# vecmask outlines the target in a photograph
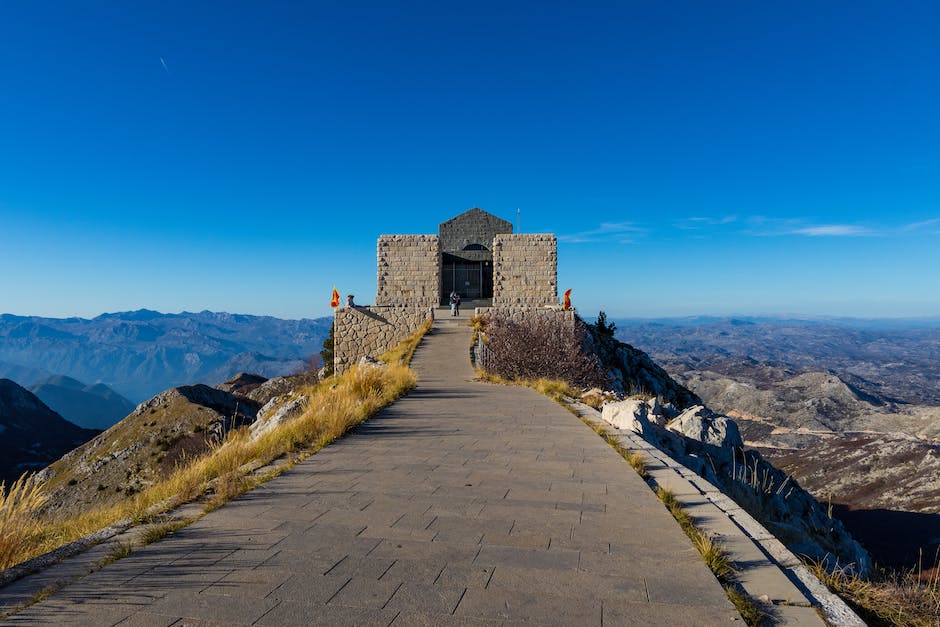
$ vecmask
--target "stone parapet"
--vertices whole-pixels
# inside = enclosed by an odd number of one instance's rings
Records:
[[[477,307],[474,311],[475,315],[486,317],[492,315],[498,316],[515,322],[525,324],[536,320],[558,322],[575,323],[575,310],[564,310],[559,306],[551,307]]]
[[[364,356],[368,355],[376,358],[396,346],[418,328],[429,318],[433,317],[433,311],[430,307],[414,306],[370,306],[338,309],[334,315],[334,373],[341,374],[357,363]]]
[[[557,305],[557,240],[553,234],[504,234],[495,236],[493,244],[494,284],[493,307],[511,307]]]
[[[440,298],[441,284],[441,256],[440,241],[437,235],[383,235],[378,239],[377,250],[377,283],[376,306],[416,306],[431,307],[436,306]]]

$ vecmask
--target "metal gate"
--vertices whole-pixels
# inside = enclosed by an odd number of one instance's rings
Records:
[[[484,279],[482,262],[457,262],[453,263],[445,263],[442,267],[442,284],[443,298],[447,299],[452,291],[456,291],[460,294],[462,299],[467,300],[479,299],[484,297],[483,290]]]

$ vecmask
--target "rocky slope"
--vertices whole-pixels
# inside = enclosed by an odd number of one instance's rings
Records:
[[[102,382],[136,403],[170,387],[199,382],[215,385],[241,371],[251,371],[270,376],[290,374],[300,368],[307,357],[320,351],[332,321],[331,317],[312,320],[282,320],[270,317],[208,312],[171,314],[141,310],[102,315],[90,320],[78,318],[61,319],[0,315],[0,376],[19,375],[22,384],[33,384],[40,372],[61,374],[83,381]]]
[[[678,408],[684,408],[700,403],[699,397],[674,379],[644,352],[617,339],[605,329],[599,329],[594,325],[583,325],[585,332],[585,341],[584,350],[597,356],[608,378],[609,388],[621,395],[637,394],[657,396],[663,402],[671,404]]]
[[[851,565],[860,573],[866,573],[871,567],[871,557],[838,520],[795,480],[766,460],[758,453],[745,447],[735,421],[698,404],[680,412],[653,397],[649,400],[633,399],[604,404],[602,414],[604,419],[616,428],[633,431],[707,480],[733,499],[795,553],[817,559],[834,556],[844,565]]]
[[[852,564],[860,572],[867,572],[871,565],[870,555],[852,536],[815,498],[796,481],[757,452],[746,447],[735,421],[704,406],[697,395],[675,380],[643,352],[616,339],[612,327],[600,323],[583,327],[587,333],[584,349],[596,355],[608,374],[611,386],[621,395],[629,395],[629,399],[603,404],[603,418],[618,428],[632,430],[709,481],[747,510],[795,553],[821,559],[828,554],[837,556],[841,564]]]
[[[183,386],[169,389],[141,404],[122,420],[98,436],[64,455],[39,473],[37,478],[47,482],[50,497],[47,512],[54,515],[71,515],[93,506],[107,506],[118,502],[152,485],[172,471],[180,460],[193,458],[205,452],[233,429],[251,425],[257,429],[259,420],[267,426],[284,417],[276,412],[291,393],[316,379],[311,373],[270,379],[257,375],[240,373],[214,389],[204,385]]]
[[[27,471],[38,470],[56,459],[61,455],[95,436],[99,431],[84,429],[66,420],[48,407],[32,393],[8,379],[0,379],[0,480],[8,484]]]
[[[135,408],[133,403],[102,384],[87,385],[69,377],[53,376],[27,388],[52,409],[68,420],[82,427],[102,430],[108,428],[129,414]]]
[[[934,324],[916,328],[874,328],[871,322],[838,325],[785,322],[751,322],[738,320],[687,325],[644,324],[622,329],[618,333],[637,337],[659,356],[672,374],[716,410],[734,417],[747,444],[794,477],[821,501],[829,503],[855,536],[873,550],[879,563],[906,568],[916,564],[919,550],[932,557],[940,544],[940,387],[940,362],[936,362],[940,333]]]
[[[48,482],[50,513],[68,515],[80,512],[91,506],[108,506],[151,485],[166,476],[183,457],[191,458],[204,452],[230,430],[254,421],[259,405],[249,399],[203,385],[176,387],[161,393],[136,407],[132,413],[100,435],[63,456],[39,473],[38,479]]]

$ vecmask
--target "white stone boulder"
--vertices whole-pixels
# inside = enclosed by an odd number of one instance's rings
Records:
[[[602,419],[618,429],[625,430],[631,430],[639,434],[650,431],[650,422],[648,418],[648,405],[644,401],[636,399],[628,399],[622,401],[605,403],[602,410]]]
[[[261,408],[258,413],[258,419],[250,426],[250,439],[254,440],[290,419],[301,414],[307,406],[308,396],[302,395],[284,402],[277,398],[272,399]]]
[[[687,409],[666,425],[667,429],[708,445],[729,449],[744,446],[736,423],[727,417],[717,414],[699,404]]]

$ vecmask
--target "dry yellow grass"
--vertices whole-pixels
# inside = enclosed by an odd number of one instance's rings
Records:
[[[7,489],[4,482],[0,482],[0,569],[4,569],[16,563],[21,555],[42,535],[41,525],[32,514],[46,502],[40,485],[32,483],[25,474],[17,480]]]
[[[833,566],[822,560],[808,563],[810,570],[833,591],[855,608],[869,624],[888,625],[902,627],[935,627],[940,624],[940,567],[935,567],[931,575],[926,577],[917,572],[899,573],[882,573],[869,580],[857,578],[851,569]]]
[[[566,382],[560,380],[543,378],[535,379],[508,379],[496,374],[481,369],[477,371],[477,378],[482,381],[499,385],[511,385],[529,387],[556,401],[561,402],[564,396],[573,397],[578,397],[578,391]]]
[[[252,468],[289,455],[292,465],[316,452],[414,387],[417,378],[407,365],[421,339],[431,326],[428,322],[397,347],[381,357],[387,367],[354,367],[345,373],[305,389],[310,400],[301,414],[254,440],[249,439],[247,429],[236,430],[202,456],[184,460],[162,481],[114,506],[89,510],[80,515],[66,519],[47,519],[38,517],[37,513],[44,500],[42,486],[32,485],[25,476],[2,493],[0,504],[0,569],[22,562],[122,520],[146,520],[157,511],[162,511],[204,495],[211,484],[212,495],[208,504],[210,510],[283,471],[283,467],[262,477],[246,477],[246,465],[253,462]]]

